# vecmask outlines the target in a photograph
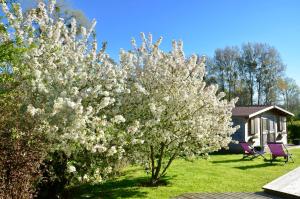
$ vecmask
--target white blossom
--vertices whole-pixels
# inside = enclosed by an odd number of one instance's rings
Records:
[[[169,96],[166,96],[162,98],[163,101],[168,102],[170,98]]]
[[[143,94],[148,95],[148,93],[145,88],[141,85],[137,83],[134,84],[138,92],[141,92]]]
[[[111,98],[109,97],[104,97],[101,102],[100,104],[100,108],[104,108],[108,106],[111,102]]]
[[[36,109],[33,105],[29,104],[27,107],[27,111],[31,116],[35,116],[37,114],[41,113],[41,109],[37,108]]]
[[[97,152],[102,153],[108,150],[107,149],[105,146],[98,144],[97,144],[93,147],[92,152]]]
[[[117,153],[117,150],[115,146],[112,146],[108,151],[108,156],[111,156]]]
[[[69,165],[68,167],[68,171],[69,173],[73,173],[76,172],[76,167],[72,165]]]
[[[127,120],[121,115],[117,115],[113,118],[113,122],[118,123],[123,123]]]

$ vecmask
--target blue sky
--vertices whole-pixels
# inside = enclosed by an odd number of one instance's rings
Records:
[[[117,59],[120,48],[130,49],[130,41],[132,37],[139,38],[139,32],[152,32],[154,39],[162,35],[164,39],[162,45],[162,49],[169,50],[173,39],[179,39],[183,40],[186,54],[196,53],[211,56],[216,48],[222,48],[228,45],[240,45],[246,42],[260,42],[267,43],[277,48],[281,54],[283,60],[287,67],[287,75],[295,79],[300,86],[300,0],[200,0],[111,0],[69,0],[70,4],[75,8],[83,11],[89,19],[95,18],[98,22],[96,28],[98,41],[108,41],[108,52],[113,58]]]

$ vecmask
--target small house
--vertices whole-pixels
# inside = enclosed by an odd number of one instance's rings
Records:
[[[249,143],[253,146],[266,146],[267,142],[282,142],[287,145],[287,117],[294,116],[294,114],[284,109],[277,106],[251,106],[235,107],[232,111],[232,119],[234,126],[238,125],[241,127],[232,135],[232,139],[238,141],[244,141]],[[229,147],[230,151],[237,152],[241,150],[240,146],[237,144],[230,144]]]

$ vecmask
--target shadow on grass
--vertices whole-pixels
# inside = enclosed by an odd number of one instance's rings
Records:
[[[252,159],[248,159],[250,158],[246,159],[233,159],[227,160],[213,161],[210,162],[214,163],[228,163],[241,162],[252,161]]]
[[[243,170],[252,169],[261,168],[273,166],[275,166],[278,164],[272,164],[268,162],[265,163],[253,165],[249,165],[241,166],[233,167],[235,168]]]
[[[243,170],[251,169],[262,168],[266,167],[279,166],[283,166],[287,164],[284,160],[273,160],[272,164],[269,159],[268,161],[267,159],[263,161],[265,162],[261,164],[251,165],[249,165],[234,167],[235,168]]]
[[[106,182],[102,184],[94,184],[96,185],[86,184],[82,185],[73,187],[68,189],[64,197],[65,198],[79,199],[83,198],[96,199],[103,199],[130,198],[134,197],[143,198],[147,198],[147,192],[143,192],[140,188],[145,186],[150,179],[146,177],[140,177],[138,178],[134,178],[118,180],[111,180]],[[160,185],[165,185],[169,184],[169,178],[165,177],[161,181]]]

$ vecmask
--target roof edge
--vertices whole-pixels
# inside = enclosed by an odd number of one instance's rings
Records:
[[[291,116],[296,116],[294,114],[282,108],[275,105],[274,104],[274,108],[277,108],[278,110],[282,110],[281,111],[286,113]]]
[[[262,113],[270,110],[275,108],[276,109],[277,109],[287,114],[287,115],[294,116],[294,114],[282,108],[275,105],[271,105],[271,106],[265,108],[261,110],[256,112],[249,115],[248,118],[249,118],[253,117]]]

